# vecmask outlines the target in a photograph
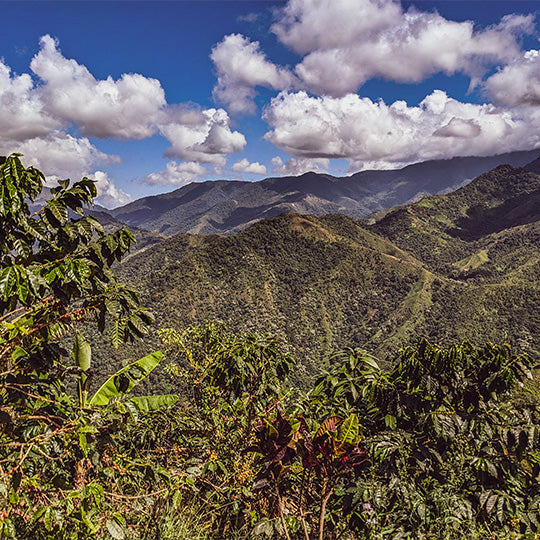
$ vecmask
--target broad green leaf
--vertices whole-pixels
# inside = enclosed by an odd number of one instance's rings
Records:
[[[89,343],[83,335],[76,331],[73,347],[73,357],[76,364],[82,371],[86,371],[90,369],[91,361],[91,347]]]
[[[139,411],[143,412],[147,412],[156,410],[165,407],[169,407],[175,404],[178,399],[178,395],[174,394],[165,394],[161,395],[134,397],[129,400],[136,406]]]
[[[160,352],[154,352],[128,365],[120,370],[106,381],[91,398],[89,402],[89,406],[100,406],[107,405],[111,399],[131,390],[136,384],[150,373],[159,363],[164,355]],[[125,392],[120,392],[115,385],[115,378],[123,375],[127,376],[130,380]],[[143,377],[134,378],[130,377],[130,372],[134,369],[140,370],[143,374]]]
[[[497,494],[492,494],[487,500],[485,507],[488,514],[491,513],[492,510],[497,502],[498,496]]]
[[[14,362],[15,362],[21,358],[26,357],[28,357],[28,352],[21,347],[17,346],[12,353],[11,357]]]
[[[15,539],[16,537],[16,531],[15,526],[12,520],[8,517],[3,520],[3,521],[0,525],[0,533],[2,537]]]
[[[13,245],[18,254],[23,258],[25,258],[29,256],[32,252],[32,250],[31,245],[27,245],[29,244],[23,240],[19,238],[18,238],[14,240]]]
[[[88,455],[87,446],[87,439],[85,434],[84,433],[80,433],[78,434],[79,438],[79,445],[85,457],[86,456]]]
[[[113,325],[112,334],[111,338],[113,346],[117,349],[124,343],[125,339],[125,328],[126,324],[125,320],[120,319],[116,319]]]
[[[341,445],[346,444],[354,445],[358,443],[359,435],[359,422],[357,414],[352,413],[348,418],[343,421],[339,428],[338,435],[339,440],[341,443]]]
[[[12,289],[16,282],[17,278],[16,272],[13,267],[7,267],[0,272],[0,293],[6,300],[10,294]]]
[[[121,515],[117,514],[108,519],[106,523],[107,529],[111,535],[115,540],[123,540],[125,537],[124,526],[125,522]]]
[[[63,203],[56,199],[48,201],[47,205],[56,219],[63,223],[63,222],[67,221],[68,217],[68,209]]]
[[[394,430],[396,429],[396,423],[397,425],[396,418],[396,417],[390,414],[387,414],[384,419],[385,420],[385,424],[389,429]]]
[[[51,507],[47,507],[43,517],[44,524],[47,531],[52,531],[54,526],[52,514],[52,509]]]
[[[29,291],[29,283],[26,277],[26,273],[23,268],[19,267],[18,269],[17,284],[17,293],[19,300],[23,303],[25,303],[27,299]]]

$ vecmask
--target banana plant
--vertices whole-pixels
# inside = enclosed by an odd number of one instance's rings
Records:
[[[152,371],[162,360],[163,354],[159,351],[152,353],[122,368],[106,380],[89,400],[88,395],[91,382],[91,346],[81,333],[76,333],[73,348],[73,357],[76,364],[81,370],[78,383],[78,398],[80,407],[88,407],[105,406],[109,404],[113,398],[118,398],[128,393]],[[132,397],[128,399],[139,411],[146,412],[173,405],[179,399],[176,394],[151,395],[150,396]]]

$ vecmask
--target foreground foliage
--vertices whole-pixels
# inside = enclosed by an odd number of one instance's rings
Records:
[[[36,169],[24,169],[17,156],[11,156],[0,167],[0,539],[57,540],[65,539],[296,538],[304,540],[350,538],[536,538],[540,532],[540,408],[536,398],[522,389],[534,366],[530,357],[515,354],[507,344],[476,347],[468,343],[442,348],[423,340],[396,353],[388,369],[360,349],[346,349],[331,357],[331,367],[305,395],[286,382],[295,373],[293,360],[272,337],[256,333],[235,334],[219,323],[159,333],[167,349],[165,372],[181,396],[133,396],[134,387],[161,363],[161,352],[131,362],[94,389],[90,345],[81,333],[81,319],[111,331],[114,345],[142,336],[151,316],[138,305],[136,293],[118,284],[110,266],[128,250],[132,239],[126,230],[108,236],[81,208],[95,197],[95,185],[86,179],[71,186],[63,181],[42,209],[32,213],[26,203],[40,195],[43,177]],[[70,378],[78,392],[65,391]],[[73,337],[72,353],[63,349]]]

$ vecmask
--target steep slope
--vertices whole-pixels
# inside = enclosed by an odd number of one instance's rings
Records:
[[[370,227],[372,231],[389,239],[400,247],[410,252],[434,269],[450,268],[451,265],[479,251],[492,242],[500,243],[501,239],[493,239],[489,236],[506,230],[502,238],[514,234],[512,228],[529,226],[530,233],[534,238],[535,225],[540,219],[540,175],[518,168],[504,165],[482,175],[466,186],[448,195],[428,197],[417,203],[397,208],[388,213],[379,221]]]
[[[536,203],[540,177],[523,169],[502,166],[477,178],[467,186],[451,194],[432,197],[392,211],[378,223],[369,226],[344,215],[309,216],[288,213],[261,221],[233,236],[177,234],[132,255],[119,266],[120,276],[140,289],[143,302],[157,314],[157,327],[185,328],[189,324],[222,319],[234,330],[258,330],[274,334],[294,353],[298,361],[297,382],[306,381],[320,369],[329,353],[346,346],[360,346],[382,356],[424,335],[444,345],[466,339],[477,343],[507,340],[518,350],[538,355],[540,348],[540,218]],[[135,357],[160,346],[157,339],[145,342],[146,350],[127,348],[106,357],[108,362],[117,363],[127,355]]]
[[[383,239],[373,235],[360,224],[345,216],[335,215],[320,219],[292,214],[284,214],[278,217],[263,221],[232,237],[212,236],[177,235],[149,248],[144,254],[137,254],[120,266],[124,278],[137,284],[147,305],[156,313],[159,326],[184,327],[189,324],[217,318],[226,321],[234,328],[244,330],[263,330],[278,336],[303,358],[304,368],[313,373],[315,359],[346,344],[367,342],[386,325],[390,317],[399,317],[398,310],[403,309],[413,289],[420,289],[433,278],[418,262]]]
[[[259,182],[247,182],[222,180],[190,184],[170,193],[141,199],[109,212],[116,218],[130,225],[156,231],[170,236],[179,232],[233,234],[262,219],[272,217],[284,212],[306,213],[319,216],[329,213],[341,213],[358,218],[398,205],[417,200],[426,195],[447,192],[457,188],[482,173],[504,163],[521,166],[538,157],[538,151],[508,153],[500,156],[458,158],[425,162],[409,166],[399,170],[381,171],[364,171],[345,178],[339,178],[324,174],[307,173],[298,177],[268,178]]]
[[[325,355],[343,346],[360,346],[382,355],[424,335],[443,344],[466,339],[478,342],[507,340],[520,350],[538,354],[540,331],[540,262],[538,250],[540,231],[538,222],[519,225],[481,237],[482,244],[448,236],[469,256],[462,258],[457,248],[448,264],[449,272],[439,272],[423,252],[413,256],[370,228],[342,214],[319,217],[285,214],[261,222],[234,236],[177,235],[134,255],[119,267],[124,278],[136,284],[142,292],[144,302],[156,313],[159,326],[183,328],[190,324],[219,319],[225,321],[235,330],[262,330],[277,336],[294,352],[300,363],[296,376],[299,382],[313,375],[321,366]],[[437,231],[445,221],[424,219],[423,223]],[[418,203],[407,209],[417,211]],[[453,247],[448,239],[448,253]]]

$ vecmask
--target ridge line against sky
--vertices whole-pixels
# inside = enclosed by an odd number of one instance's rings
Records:
[[[540,1],[420,1],[366,0],[210,1],[126,2],[1,1],[4,20],[12,21],[0,34],[0,155],[21,151],[25,163],[41,168],[51,183],[60,178],[89,176],[98,182],[99,203],[112,207],[193,182],[218,178],[256,180],[269,175],[296,175],[311,170],[341,175],[364,169],[398,168],[414,162],[460,156],[487,155],[540,148],[540,66],[539,21]]]

